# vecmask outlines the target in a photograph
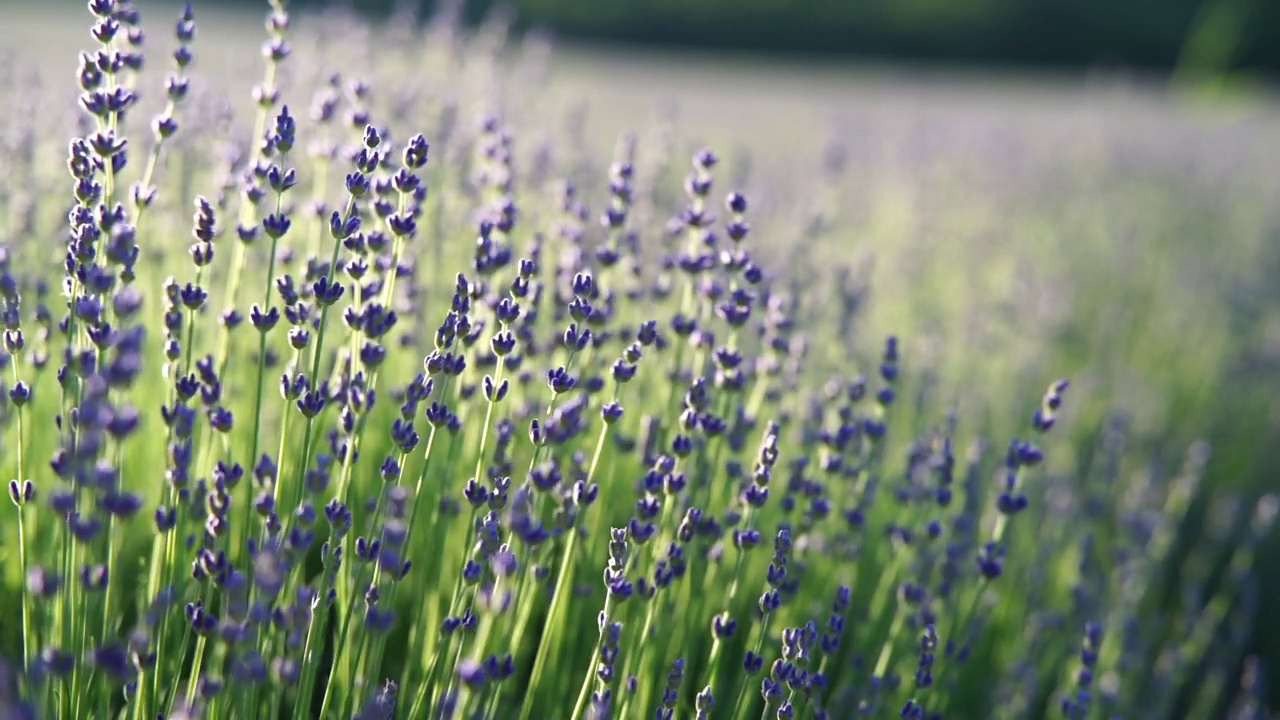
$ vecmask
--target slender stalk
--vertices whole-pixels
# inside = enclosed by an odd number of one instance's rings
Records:
[[[310,716],[314,691],[314,682],[320,666],[323,639],[327,629],[328,616],[331,609],[326,599],[327,593],[330,588],[332,546],[329,552],[322,554],[322,564],[321,577],[326,579],[321,585],[320,592],[313,601],[302,658],[302,669],[292,715],[293,720],[303,720]],[[329,542],[333,543],[336,539],[331,534]]]
[[[724,606],[731,613],[740,584],[746,553],[745,549],[739,548],[732,579]],[[723,645],[721,636],[716,633],[708,659],[708,667],[711,674],[709,685],[712,689],[714,695],[717,681],[721,673],[719,660]],[[750,528],[750,520],[754,509],[749,505],[743,516],[743,524],[744,528]]]
[[[248,468],[252,468],[258,460],[259,442],[261,430],[266,370],[267,332],[259,331],[254,417],[250,451],[247,457]],[[278,237],[272,237],[264,285],[262,311],[268,314],[273,307],[271,300],[275,273],[275,264],[278,252]],[[277,464],[277,479],[272,492],[279,508],[279,477],[285,469]],[[251,502],[246,502],[243,517],[246,533],[252,511]],[[277,192],[275,196],[275,212],[280,214],[283,204],[283,192]],[[281,157],[281,167],[284,171],[287,155]],[[288,411],[286,407],[285,416],[287,422]],[[282,458],[278,455],[277,462]]]
[[[317,393],[321,384],[320,377],[320,367],[324,355],[323,350],[326,333],[328,315],[331,305],[326,304],[322,307],[313,352],[310,379]],[[298,497],[302,491],[302,479],[310,463],[313,450],[315,418],[309,417],[305,425],[303,447],[303,457],[296,470],[297,478],[297,487],[289,506],[296,506]],[[331,284],[336,273],[338,259],[343,242],[335,238],[328,269],[327,279]],[[350,195],[341,219],[344,224],[349,221],[355,210],[356,196]],[[346,500],[340,496],[340,501]]]
[[[25,671],[29,671],[34,657],[32,644],[35,640],[35,633],[32,623],[31,600],[25,586],[28,568],[28,562],[25,521],[25,498],[16,505],[18,542],[19,568],[23,587],[21,591],[22,640],[23,648],[23,666]],[[18,407],[16,411],[16,420],[18,439],[15,452],[17,472],[16,481],[19,487],[19,493],[23,492],[23,484],[26,480],[24,457],[26,440],[25,423],[25,407]],[[18,370],[18,359],[16,354],[9,359],[15,387],[19,381]]]
[[[733,712],[727,717],[741,717],[746,708],[746,698],[752,683],[749,678],[739,684],[739,689],[733,707]],[[764,642],[768,635],[768,628],[774,613],[768,613],[763,616],[758,629],[757,638],[752,651],[757,655],[761,654]]]
[[[556,628],[563,626],[563,616],[568,607],[568,600],[572,595],[572,579],[570,575],[574,564],[574,553],[580,533],[576,525],[567,533],[569,537],[563,552],[554,588],[551,606],[544,624],[543,638],[538,647],[530,681],[530,687],[540,687],[539,680],[551,659],[551,639]],[[603,423],[596,444],[586,481],[589,485],[594,476],[608,435],[611,424]],[[530,717],[533,710],[534,693],[527,693],[521,716],[522,720]],[[588,667],[593,668],[598,660],[598,656]],[[610,608],[606,602],[606,611]]]
[[[586,672],[576,700],[573,712],[569,715],[570,720],[577,720],[582,717],[586,708],[591,686],[596,674],[596,667],[601,658],[601,652],[600,641],[596,641],[595,648],[588,663]],[[615,604],[614,597],[611,593],[607,595],[602,614],[604,618],[611,619]],[[607,631],[601,628],[601,634]]]

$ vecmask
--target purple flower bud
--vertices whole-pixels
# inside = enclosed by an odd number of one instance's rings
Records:
[[[25,580],[27,591],[41,598],[53,598],[61,591],[62,581],[60,576],[39,566],[35,566],[29,569]]]
[[[623,415],[623,408],[619,403],[611,401],[603,405],[601,409],[601,414],[605,423],[612,424],[618,421]]]
[[[33,393],[31,387],[23,381],[19,380],[9,390],[8,395],[11,401],[15,406],[20,408],[26,405],[32,399]]]
[[[713,633],[715,637],[723,639],[730,638],[734,635],[736,628],[736,621],[725,612],[717,615],[713,617],[712,624]]]
[[[459,663],[457,672],[460,680],[466,685],[473,689],[480,689],[485,683],[487,678],[483,665],[475,660],[465,659]]]
[[[576,385],[577,379],[571,375],[567,369],[563,367],[559,367],[547,372],[548,384],[553,392],[558,395],[569,391]]]

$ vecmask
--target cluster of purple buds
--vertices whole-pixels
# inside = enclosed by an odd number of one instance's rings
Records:
[[[629,562],[630,554],[628,539],[628,532],[626,528],[612,528],[609,546],[609,558],[607,567],[604,574],[604,583],[610,598],[620,602],[626,600],[633,593],[633,585],[625,578],[625,572]]]
[[[1075,691],[1061,701],[1061,707],[1064,714],[1069,720],[1082,720],[1089,716],[1093,700],[1095,673],[1103,636],[1102,626],[1090,621],[1086,626],[1079,656],[1080,662],[1075,675]]]
[[[677,658],[672,663],[666,679],[666,683],[663,690],[660,706],[655,713],[656,720],[674,720],[675,712],[679,698],[679,691],[684,679],[685,662],[684,658]]]
[[[715,703],[715,699],[711,687],[707,686],[702,689],[695,697],[696,720],[711,720],[712,714],[712,709]]]

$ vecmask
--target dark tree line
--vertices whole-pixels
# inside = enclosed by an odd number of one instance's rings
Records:
[[[546,27],[564,36],[659,45],[837,56],[861,56],[1065,67],[1117,66],[1159,70],[1175,69],[1186,53],[1189,38],[1208,39],[1215,71],[1228,69],[1273,74],[1280,70],[1280,3],[1269,0],[695,0],[464,0],[467,19],[477,21],[498,3],[514,10],[519,27]],[[414,0],[337,0],[373,16],[384,15],[397,3]],[[335,0],[293,0],[292,6],[319,6]],[[438,0],[419,0],[426,13]]]

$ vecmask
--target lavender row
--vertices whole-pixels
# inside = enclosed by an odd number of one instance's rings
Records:
[[[1275,518],[1275,499],[1214,508],[1220,531],[1187,553],[1177,539],[1200,494],[1206,449],[1193,447],[1181,472],[1141,471],[1123,424],[1104,425],[1095,436],[1058,437],[1078,390],[1050,375],[1019,385],[1015,424],[1003,408],[958,412],[939,400],[929,371],[896,336],[866,341],[857,287],[830,301],[767,232],[787,222],[730,188],[716,152],[699,149],[687,165],[648,162],[636,137],[620,140],[611,159],[524,160],[509,121],[531,100],[490,90],[482,76],[460,90],[481,108],[470,125],[464,108],[411,79],[416,49],[397,39],[366,81],[292,62],[298,33],[282,0],[273,0],[247,122],[235,104],[195,92],[196,20],[188,7],[174,27],[168,56],[148,53],[137,8],[120,0],[91,0],[93,50],[79,56],[77,126],[55,182],[29,158],[31,187],[7,179],[5,215],[15,229],[0,255],[7,382],[3,461],[14,509],[4,527],[6,693],[0,706],[19,717],[543,718],[1166,717],[1230,707],[1262,713],[1257,670],[1237,679],[1256,591],[1253,555]],[[501,48],[484,33],[448,43],[501,80]],[[352,54],[375,53],[379,38],[351,30]],[[157,88],[142,70],[157,62],[169,68]],[[140,105],[153,93],[163,106],[146,119]],[[34,208],[20,208],[22,192],[39,192]]]

